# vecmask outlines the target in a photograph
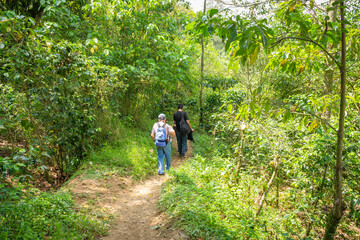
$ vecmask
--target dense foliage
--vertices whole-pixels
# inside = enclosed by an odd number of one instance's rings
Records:
[[[152,144],[148,135],[150,123],[161,112],[166,113],[169,121],[178,103],[184,103],[194,127],[201,111],[201,128],[210,134],[195,135],[195,158],[178,170],[174,170],[164,189],[160,205],[174,216],[178,223],[190,236],[208,239],[298,239],[334,238],[357,239],[360,235],[359,163],[360,115],[359,55],[360,43],[359,7],[356,0],[322,2],[297,0],[277,1],[231,1],[240,11],[219,8],[193,14],[181,1],[63,0],[26,0],[16,1],[0,0],[0,167],[2,175],[0,182],[1,213],[7,226],[0,236],[10,238],[24,234],[37,238],[61,236],[75,220],[82,222],[78,228],[70,229],[70,233],[83,239],[103,232],[99,224],[78,216],[69,195],[32,194],[30,189],[48,184],[57,188],[82,166],[87,175],[119,174],[141,179],[152,172],[157,159],[149,149]],[[41,220],[33,219],[28,206],[46,207],[69,214],[59,218],[55,226],[47,227],[47,223],[54,220],[52,213],[40,213]],[[204,73],[200,66],[201,44],[203,39],[205,48]],[[225,6],[223,1],[212,1],[212,6]]]
[[[206,161],[202,158],[176,173],[164,192],[162,205],[177,217],[191,235],[207,238],[214,236],[219,239],[266,238],[298,238],[305,239],[319,238],[330,239],[337,238],[356,239],[359,235],[359,190],[358,167],[359,161],[359,92],[358,79],[359,67],[358,44],[353,41],[360,36],[355,29],[360,26],[353,16],[360,16],[356,2],[346,1],[345,8],[340,6],[341,1],[331,1],[320,6],[313,1],[282,1],[272,7],[277,11],[264,17],[251,13],[247,16],[227,16],[226,10],[218,16],[219,9],[211,9],[204,15],[200,14],[186,29],[192,32],[195,36],[217,34],[224,40],[226,50],[230,55],[229,68],[237,72],[238,84],[220,94],[207,89],[208,94],[216,99],[211,101],[222,107],[216,109],[209,124],[214,138],[223,142],[222,148],[215,148],[213,159]],[[240,217],[232,218],[233,207],[230,203],[225,209],[213,207],[218,202],[226,202],[225,198],[215,197],[213,201],[194,201],[195,196],[211,199],[214,194],[227,194],[232,193],[231,203],[242,208],[236,210]],[[194,225],[196,216],[205,216],[204,225]],[[239,226],[248,218],[251,225],[244,229]],[[345,20],[340,21],[340,9],[345,9]],[[233,236],[234,225],[238,225],[239,235]],[[192,199],[189,205],[184,204],[182,197]],[[256,189],[244,193],[247,185]],[[336,236],[331,235],[341,221]],[[186,188],[186,196],[181,194],[180,188]],[[342,118],[346,124],[342,135]],[[253,204],[246,206],[241,205],[248,201]],[[344,43],[346,48],[346,59],[343,49]],[[220,176],[226,176],[226,181],[222,181]],[[217,163],[223,162],[222,169]],[[188,206],[192,213],[186,211]]]
[[[74,222],[77,218],[72,201],[68,196],[59,196],[59,201],[40,196],[28,194],[34,186],[46,190],[58,188],[81,166],[90,161],[95,165],[88,164],[89,172],[117,172],[123,175],[130,175],[135,179],[140,179],[152,173],[152,167],[156,165],[154,154],[148,151],[152,143],[148,137],[148,119],[156,116],[160,111],[168,113],[175,110],[175,105],[184,100],[185,93],[193,91],[194,79],[190,70],[195,54],[192,41],[181,35],[183,26],[188,22],[186,8],[174,1],[80,1],[48,0],[0,1],[0,169],[2,175],[0,179],[1,215],[6,228],[2,228],[1,236],[5,238],[36,238],[53,237],[59,240],[69,227],[75,227],[69,233],[79,238],[90,238],[102,232],[96,226],[86,234],[81,224],[76,228]],[[44,201],[50,202],[55,211],[62,211],[63,202],[71,216],[59,221],[56,225],[46,226],[47,222],[54,220],[54,216],[45,212],[39,215],[39,225],[31,219],[30,207],[39,205],[42,210]],[[85,226],[92,228],[89,221]]]
[[[66,193],[43,193],[37,196],[29,195],[21,201],[8,202],[7,204],[1,203],[0,206],[1,226],[0,235],[1,239],[43,239],[47,238],[56,239],[90,239],[95,235],[105,234],[106,227],[95,217],[102,217],[98,215],[91,217],[78,213],[75,209],[75,205],[70,194]]]
[[[22,148],[22,153],[26,158],[23,163],[26,169],[55,167],[58,172],[60,181],[76,170],[87,152],[93,147],[109,137],[111,125],[104,124],[112,119],[121,119],[125,122],[139,121],[155,115],[157,111],[169,109],[166,101],[170,95],[178,94],[178,100],[182,95],[179,89],[185,84],[191,85],[192,79],[189,74],[192,50],[191,45],[180,42],[181,26],[186,23],[187,15],[177,8],[175,3],[168,1],[145,2],[141,1],[116,1],[112,2],[94,1],[89,2],[43,1],[23,2],[19,0],[18,5],[7,3],[1,13],[1,83],[1,116],[0,123],[3,141],[8,149],[3,149],[4,155],[11,155],[15,153],[18,146]],[[39,2],[41,8],[41,18],[35,20],[31,13]],[[28,4],[28,10],[23,4]]]

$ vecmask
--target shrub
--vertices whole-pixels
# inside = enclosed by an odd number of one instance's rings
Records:
[[[96,235],[105,234],[105,229],[99,221],[91,219],[83,215],[76,212],[74,202],[70,194],[58,192],[59,193],[42,193],[37,196],[27,196],[20,201],[9,201],[0,203],[0,223],[1,221],[0,236],[1,239],[43,239],[47,238],[52,239],[88,239],[92,238]]]

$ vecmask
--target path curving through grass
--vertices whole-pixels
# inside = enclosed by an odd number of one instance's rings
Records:
[[[89,211],[104,213],[100,217],[107,218],[106,215],[114,218],[109,220],[110,228],[108,236],[99,237],[98,239],[109,240],[153,240],[151,239],[167,240],[171,239],[176,240],[189,238],[181,231],[174,228],[165,213],[161,212],[157,205],[160,197],[162,184],[168,179],[168,175],[158,175],[156,174],[143,181],[134,184],[131,180],[123,177],[112,176],[107,179],[82,179],[80,176],[72,180],[69,185],[70,189],[76,197],[76,200],[79,205],[91,208]],[[181,159],[177,153],[172,159],[172,169],[177,167],[187,160]],[[192,150],[191,145],[187,154],[191,154]],[[173,142],[172,147],[176,148],[176,142]],[[153,172],[157,172],[156,167]]]

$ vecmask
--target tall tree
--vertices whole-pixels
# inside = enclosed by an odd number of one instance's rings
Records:
[[[328,58],[325,65],[324,86],[324,94],[327,95],[332,95],[333,91],[333,84],[334,68],[335,64],[333,59],[329,58]],[[326,28],[331,28],[332,24],[336,21],[337,8],[335,4],[336,0],[329,0],[329,11],[328,15],[329,17],[328,22],[326,22]],[[329,106],[326,111],[325,117],[327,121],[330,119],[331,113],[331,107]],[[327,44],[327,50],[328,52],[332,52],[334,45],[329,42]],[[331,24],[329,27],[329,23]]]
[[[204,43],[204,36],[202,33],[201,40],[202,51],[201,56],[201,77],[200,94],[200,100],[199,98],[200,105],[200,113],[199,126],[203,127],[203,94],[204,76],[204,54],[205,50]],[[207,14],[206,13],[206,0],[204,0],[203,15]]]
[[[344,131],[345,113],[346,91],[346,45],[345,12],[345,5],[344,0],[340,0],[340,5],[341,29],[341,64],[340,68],[341,84],[340,106],[339,127],[337,133],[337,149],[336,158],[335,179],[334,187],[335,191],[334,198],[334,205],[332,210],[329,214],[327,220],[324,238],[322,239],[327,240],[334,239],[337,227],[339,224],[343,215],[344,209],[345,207],[343,201],[342,184],[343,164],[342,157],[343,147]]]

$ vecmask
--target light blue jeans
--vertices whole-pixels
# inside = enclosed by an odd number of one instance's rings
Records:
[[[168,171],[171,165],[171,142],[168,142],[166,146],[163,148],[157,147],[158,163],[159,170],[158,171],[159,174],[164,174],[165,170],[165,166]],[[165,159],[165,163],[164,161]]]
[[[178,131],[176,131],[177,142],[178,146],[178,150],[181,156],[185,156],[185,152],[187,149],[187,140],[188,136]]]

